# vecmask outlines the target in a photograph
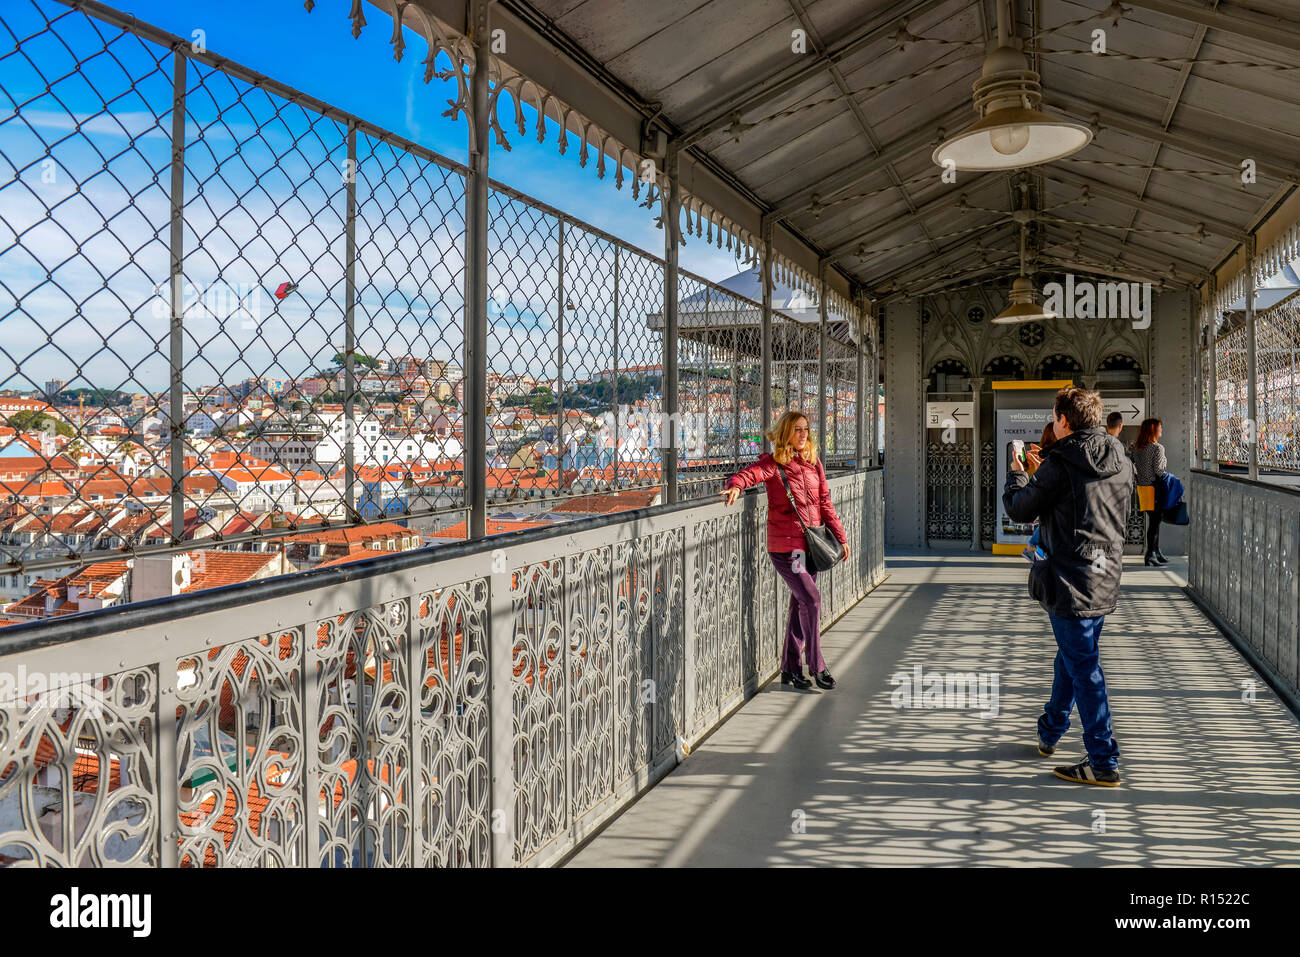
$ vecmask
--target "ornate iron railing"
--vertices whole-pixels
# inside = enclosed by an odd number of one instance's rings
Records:
[[[1295,709],[1300,703],[1300,612],[1296,563],[1300,552],[1300,490],[1194,469],[1188,495],[1190,510],[1189,543],[1189,591],[1243,649],[1257,670],[1269,678]]]
[[[426,866],[543,865],[555,862],[680,761],[681,742],[694,743],[775,673],[789,594],[766,555],[766,497],[754,490],[733,506],[684,502],[260,581],[5,630],[0,640],[0,862],[10,866]],[[883,578],[883,488],[879,469],[864,469],[831,478],[832,498],[850,536],[853,557],[820,579],[826,626]]]

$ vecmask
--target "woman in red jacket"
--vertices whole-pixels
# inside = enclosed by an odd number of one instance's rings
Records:
[[[807,567],[804,561],[805,540],[802,529],[786,493],[778,466],[782,465],[805,526],[826,524],[842,546],[843,559],[850,557],[847,536],[832,504],[825,472],[810,437],[807,417],[793,410],[785,412],[766,436],[773,442],[774,453],[764,452],[757,461],[726,480],[722,494],[726,505],[733,505],[742,489],[764,481],[768,496],[767,545],[771,561],[792,592],[782,660],[781,682],[806,690],[813,683],[804,676],[800,660],[801,651],[819,687],[828,690],[836,686],[821,654],[819,617],[821,601],[816,582],[817,572]]]

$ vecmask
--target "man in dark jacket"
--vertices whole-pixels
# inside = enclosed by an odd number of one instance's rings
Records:
[[[1041,521],[1041,548],[1048,556],[1031,566],[1029,592],[1047,610],[1058,645],[1051,698],[1038,722],[1038,749],[1045,757],[1054,753],[1056,743],[1068,728],[1071,708],[1077,704],[1088,759],[1073,766],[1055,768],[1055,775],[1074,782],[1112,786],[1120,785],[1118,747],[1112,735],[1109,706],[1098,643],[1105,616],[1116,608],[1127,518],[1134,486],[1134,470],[1119,441],[1103,429],[1103,404],[1097,392],[1071,388],[1059,391],[1054,404],[1054,433],[1059,439],[1041,459],[1031,450],[1027,461],[1036,468],[1031,479],[1018,459],[1011,464],[1003,497],[1006,514],[1015,522]]]

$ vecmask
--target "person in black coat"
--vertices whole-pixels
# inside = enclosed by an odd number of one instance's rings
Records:
[[[1118,786],[1119,751],[1111,730],[1109,703],[1097,645],[1105,618],[1117,604],[1127,517],[1134,486],[1134,469],[1120,442],[1103,428],[1103,407],[1099,393],[1075,388],[1060,390],[1055,399],[1053,430],[1059,441],[1041,458],[1031,450],[1028,460],[1032,478],[1018,459],[1011,464],[1002,500],[1007,514],[1014,522],[1040,521],[1042,549],[1048,557],[1033,564],[1030,573],[1030,593],[1048,613],[1057,643],[1052,694],[1038,723],[1038,749],[1045,757],[1054,753],[1055,745],[1068,728],[1071,708],[1077,706],[1089,758],[1077,765],[1055,768],[1056,776],[1079,783]]]

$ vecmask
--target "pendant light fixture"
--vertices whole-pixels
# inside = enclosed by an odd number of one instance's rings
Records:
[[[1026,240],[1027,224],[1022,223],[1020,234],[1020,274],[1014,281],[1009,295],[1010,305],[990,321],[994,324],[1013,324],[1057,318],[1056,314],[1036,303],[1036,292],[1032,281],[1026,274]]]
[[[983,171],[1013,169],[1046,163],[1069,156],[1088,145],[1094,136],[1091,127],[1042,112],[1042,92],[1039,74],[1031,69],[1019,38],[1008,37],[1008,0],[997,0],[998,26],[998,47],[986,56],[981,76],[973,85],[973,101],[978,120],[968,128],[945,140],[933,151],[935,165],[944,166],[950,161],[958,171]]]

